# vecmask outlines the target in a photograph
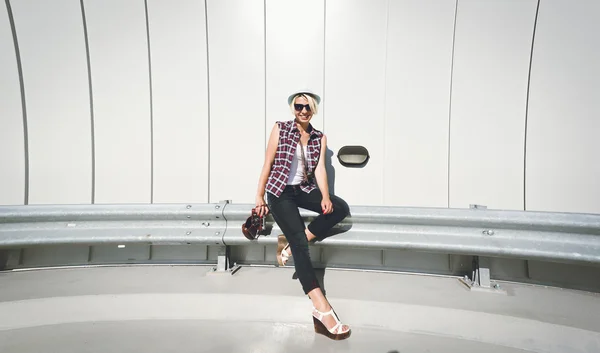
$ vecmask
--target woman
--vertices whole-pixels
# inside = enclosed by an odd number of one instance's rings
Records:
[[[325,238],[330,229],[346,217],[349,213],[348,205],[340,198],[329,193],[328,188],[325,161],[327,139],[323,133],[313,128],[310,122],[314,114],[318,113],[319,96],[311,92],[301,91],[293,94],[287,99],[296,119],[276,123],[271,131],[256,197],[256,207],[259,215],[263,216],[271,212],[275,221],[283,232],[278,239],[277,259],[280,265],[284,265],[293,255],[296,272],[304,291],[313,302],[313,321],[316,332],[336,340],[344,339],[350,336],[350,328],[346,325],[342,325],[321,290],[311,263],[308,243]],[[306,227],[297,207],[304,208],[319,213],[318,217]],[[267,194],[268,208],[264,201],[265,190]]]

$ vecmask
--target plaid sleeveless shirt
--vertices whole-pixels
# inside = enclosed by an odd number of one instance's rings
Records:
[[[279,139],[275,157],[267,182],[266,191],[277,197],[280,196],[287,184],[288,177],[291,170],[291,165],[300,137],[300,133],[294,120],[282,122],[277,121],[279,129]],[[308,174],[312,173],[313,177],[301,183],[300,187],[302,191],[309,193],[317,188],[314,172],[319,160],[321,149],[321,140],[323,133],[315,129],[309,124],[311,129],[307,146],[307,153],[306,157]]]

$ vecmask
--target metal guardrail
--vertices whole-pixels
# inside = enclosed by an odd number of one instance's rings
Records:
[[[463,209],[413,208],[367,206],[351,207],[351,216],[342,221],[332,232],[344,234],[324,239],[321,244],[331,244],[340,247],[414,250],[441,253],[529,259],[571,263],[600,263],[600,215],[559,213]],[[241,245],[248,242],[241,234],[238,227],[248,215],[248,210],[253,206],[228,204],[224,213],[228,223],[228,230],[223,238],[225,245]],[[276,236],[258,238],[257,242],[276,243]],[[300,212],[305,220],[318,215],[310,211]],[[275,224],[272,229],[266,231],[271,234],[281,234]]]
[[[94,245],[106,243],[124,244],[129,243],[160,244],[203,244],[222,245],[222,237],[226,230],[226,223],[223,213],[226,202],[217,204],[191,204],[87,205],[46,205],[24,206],[0,206],[0,247],[21,247],[43,245],[76,244]]]
[[[351,215],[331,231],[339,235],[322,240],[319,245],[340,247],[412,250],[452,254],[544,260],[554,262],[588,264],[600,264],[600,214],[583,214],[464,209],[412,208],[357,206],[351,208]],[[229,246],[256,244],[274,244],[279,230],[269,216],[265,231],[257,240],[250,242],[241,234],[241,225],[249,215],[252,205],[222,202],[217,204],[62,205],[16,206],[0,206],[0,248],[61,244],[143,243],[148,244],[203,244]],[[317,213],[301,211],[306,222]]]

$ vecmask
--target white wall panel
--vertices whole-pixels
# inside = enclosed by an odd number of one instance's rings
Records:
[[[224,2],[217,0],[209,0],[207,4],[209,44],[210,110],[211,145],[210,150],[210,202],[216,202],[227,199],[237,203],[254,203],[259,177],[265,154],[265,87],[264,0],[240,0]]]
[[[20,86],[15,48],[8,14],[6,6],[0,6],[0,78],[0,133],[0,205],[16,205],[25,203],[25,165],[23,117]]]
[[[12,6],[20,49],[26,100],[28,125],[29,157],[30,180],[29,187],[29,204],[90,203],[92,198],[92,167],[91,122],[88,75],[84,32],[80,3],[76,0],[59,0],[50,2],[43,0],[30,1],[13,1]]]
[[[472,203],[483,204],[495,209],[523,209],[524,189],[524,134],[527,86],[532,37],[537,0],[498,2],[492,1],[460,0],[458,4],[456,29],[450,128],[450,146],[449,201],[450,207],[468,207]]]
[[[598,1],[577,1],[541,1],[537,23],[531,75],[527,138],[526,173],[526,208],[530,210],[572,212],[600,213],[600,101],[600,24],[598,20],[600,5]]]
[[[384,142],[382,138],[384,131],[385,65],[387,12],[388,0],[328,0],[326,4],[325,93],[324,97],[327,101],[327,115],[324,121],[329,147],[336,156],[340,148],[346,145],[361,145],[367,148],[371,157],[366,166],[359,168],[348,168],[341,165],[336,158],[332,158],[332,163],[335,174],[335,186],[333,191],[352,205],[379,205],[383,203],[383,174]],[[365,191],[357,192],[357,184]]]
[[[158,203],[181,202],[208,202],[208,98],[205,12],[204,1],[192,0],[180,0],[172,1],[151,0],[147,1],[151,55],[153,123],[153,171],[154,175],[153,190],[153,202]]]
[[[323,96],[324,36],[324,19],[325,7],[324,0],[308,0],[300,2],[289,0],[266,0],[266,125],[267,139],[275,121],[280,120],[288,120],[295,119],[287,103],[288,96],[296,90],[308,88]],[[311,123],[318,131],[323,128],[323,111],[314,116]]]
[[[95,128],[96,170],[95,203],[150,203],[151,185],[151,137],[149,71],[145,10],[144,0],[130,1],[108,0],[99,1],[85,0],[85,6],[89,40],[92,80]]]
[[[455,2],[443,0],[428,1],[416,0],[392,0],[390,4],[386,70],[386,91],[384,171],[384,195],[383,204],[396,206],[441,207],[448,207],[448,152],[450,91],[453,37],[455,12]]]

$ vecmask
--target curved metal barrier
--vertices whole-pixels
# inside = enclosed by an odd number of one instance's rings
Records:
[[[351,208],[351,216],[342,221],[332,232],[344,234],[322,240],[323,245],[330,244],[341,247],[389,249],[401,249],[469,255],[480,255],[529,259],[575,263],[600,263],[600,215],[464,209],[411,208],[391,207],[360,206]],[[246,218],[251,205],[228,204],[224,213],[228,226],[223,238],[224,245],[242,245],[248,242],[241,234],[240,225]],[[306,221],[318,214],[304,210],[301,214]],[[257,239],[257,242],[276,242],[276,237],[266,237]],[[276,225],[270,231],[267,223],[267,234],[280,233]]]
[[[331,231],[337,235],[318,242],[319,246],[342,248],[393,250],[406,250],[474,256],[472,278],[468,284],[475,282],[484,287],[489,287],[489,270],[485,258],[490,257],[510,258],[597,266],[600,262],[600,215],[586,214],[510,211],[478,209],[405,208],[401,207],[351,206],[351,215]],[[220,247],[217,271],[231,272],[228,249],[233,246],[274,245],[280,231],[269,216],[264,230],[256,241],[249,241],[241,234],[241,225],[249,215],[252,205],[223,202],[210,204],[47,205],[23,206],[0,206],[0,249],[63,244],[127,244],[174,245],[206,244]],[[306,223],[318,214],[308,211],[301,211]]]
[[[600,263],[600,215],[467,209],[451,209],[360,206],[351,208],[351,214],[331,232],[343,234],[323,240],[322,245],[330,244],[340,247],[419,250],[431,252],[522,258],[574,263]],[[245,245],[250,242],[241,234],[241,225],[249,215],[252,205],[222,202],[214,204],[43,205],[29,206],[0,206],[0,247],[18,247],[34,245],[122,243]],[[266,229],[255,242],[259,243],[274,244],[279,230],[270,217],[267,217]],[[304,210],[300,213],[307,222],[318,214]]]
[[[205,244],[222,245],[222,237],[227,227],[223,212],[226,203],[218,204],[177,204],[75,205],[0,206],[0,247],[19,247],[35,245],[78,244],[92,245],[106,243],[184,244]]]

